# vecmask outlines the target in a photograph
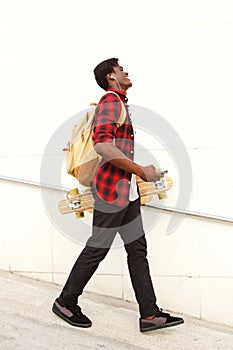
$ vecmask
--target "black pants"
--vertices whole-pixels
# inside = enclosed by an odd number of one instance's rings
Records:
[[[95,207],[93,217],[93,228],[92,235],[88,240],[85,247],[79,256],[73,267],[66,283],[59,298],[59,302],[64,306],[72,306],[77,304],[78,298],[82,293],[85,286],[96,270],[99,264],[106,256],[118,231],[123,241],[125,249],[127,253],[127,262],[131,280],[135,294],[136,299],[139,305],[140,316],[145,317],[155,314],[158,309],[156,302],[156,298],[151,280],[147,258],[147,244],[141,218],[140,205],[139,199],[133,202],[130,202],[128,206],[122,209],[108,204],[95,197]]]

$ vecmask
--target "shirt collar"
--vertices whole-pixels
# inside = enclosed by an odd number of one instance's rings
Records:
[[[116,93],[127,102],[128,100],[127,96],[126,95],[126,91],[124,90],[119,90],[111,88],[110,88],[106,91],[112,91]]]

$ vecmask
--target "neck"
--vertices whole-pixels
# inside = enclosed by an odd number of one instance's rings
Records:
[[[117,90],[124,90],[124,89],[119,83],[117,80],[114,80],[109,86],[109,87],[114,89]]]
[[[110,83],[109,88],[111,88],[115,90],[121,90],[125,92],[125,94],[128,88],[124,86],[122,86],[117,82],[115,82],[111,84]]]

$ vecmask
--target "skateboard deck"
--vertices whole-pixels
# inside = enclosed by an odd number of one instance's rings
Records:
[[[59,202],[58,207],[61,214],[76,213],[76,217],[79,218],[84,216],[83,212],[86,211],[93,212],[94,199],[90,187],[88,187],[83,193],[79,193],[78,188],[70,190],[67,194],[67,198]],[[164,176],[160,181],[154,182],[146,182],[141,179],[137,176],[137,182],[139,190],[140,196],[141,205],[144,205],[152,200],[153,195],[158,195],[159,199],[166,199],[166,192],[172,187],[173,183],[172,179],[166,176]]]

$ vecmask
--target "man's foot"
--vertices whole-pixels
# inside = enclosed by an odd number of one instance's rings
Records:
[[[162,312],[162,308],[156,315],[154,318],[150,319],[140,318],[140,331],[142,332],[146,332],[154,330],[177,325],[184,323],[184,321],[182,318],[178,317],[174,317],[167,313]]]
[[[65,321],[74,326],[86,328],[91,326],[93,324],[92,323],[88,317],[84,315],[81,311],[81,309],[78,305],[70,307],[65,307],[60,305],[57,299],[56,299],[53,305],[52,310],[54,313]]]

